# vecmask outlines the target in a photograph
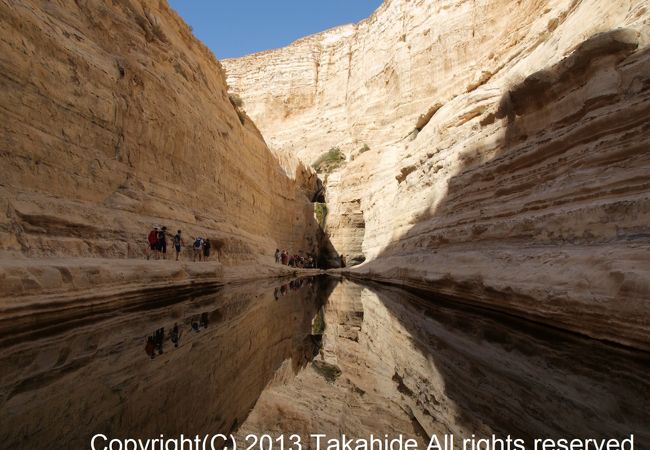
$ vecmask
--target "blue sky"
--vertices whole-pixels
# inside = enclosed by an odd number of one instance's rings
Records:
[[[255,52],[284,46],[301,37],[339,25],[356,22],[369,16],[381,4],[382,0],[231,0],[168,0],[170,4],[193,29],[194,34],[214,52],[218,59],[241,56]]]

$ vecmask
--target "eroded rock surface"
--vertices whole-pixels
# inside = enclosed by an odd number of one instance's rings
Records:
[[[208,433],[227,433],[237,428],[246,418],[263,389],[281,366],[297,373],[313,356],[314,346],[310,336],[312,319],[320,307],[319,285],[306,279],[299,288],[287,289],[279,301],[273,293],[281,287],[270,283],[214,289],[157,289],[129,299],[129,305],[113,305],[112,309],[87,310],[85,316],[77,320],[61,320],[60,312],[50,314],[49,319],[57,326],[47,326],[46,322],[34,320],[18,334],[0,322],[0,437],[4,447],[51,449],[72,448],[89,448],[92,436],[99,433],[114,437],[140,438],[190,436]],[[153,360],[145,351],[146,338],[162,327],[166,330],[161,353],[155,350]],[[175,323],[181,328],[178,348],[169,339]],[[195,332],[192,327],[193,322],[201,324]]]
[[[334,173],[324,175],[328,199],[335,199],[326,222],[332,245],[350,261],[368,260],[358,271],[367,276],[421,287],[596,337],[650,349],[650,329],[646,320],[650,295],[650,126],[650,43],[648,6],[642,1],[558,0],[550,2],[489,0],[444,2],[387,0],[369,19],[302,39],[285,48],[225,61],[229,81],[271,146],[294,152],[310,163],[334,145],[343,149],[348,161]]]
[[[305,442],[310,442],[310,432],[338,438],[342,433],[352,437],[405,435],[420,440],[419,448],[426,448],[430,436],[453,433],[457,439],[468,437],[510,436],[525,439],[529,442],[542,436],[555,438],[624,436],[635,432],[640,441],[648,438],[646,427],[648,386],[646,378],[647,360],[641,352],[630,352],[545,327],[438,302],[436,298],[422,298],[399,289],[343,282],[335,287],[324,307],[325,327],[320,355],[298,372],[279,370],[262,394],[238,433],[242,441],[248,433],[299,433]],[[331,377],[321,367],[338,368],[338,376]]]
[[[315,249],[317,230],[309,197],[316,186],[313,172],[287,156],[280,161],[267,147],[255,125],[229,101],[223,70],[211,52],[193,36],[188,26],[162,1],[83,1],[71,2],[4,1],[0,5],[0,130],[1,136],[0,167],[0,254],[4,258],[30,256],[123,258],[144,256],[147,233],[154,224],[166,225],[172,234],[181,227],[188,245],[191,236],[211,237],[221,262],[229,265],[255,262],[260,254],[270,261],[276,247],[307,251]]]
[[[328,276],[231,285],[220,288],[208,285],[152,289],[107,305],[90,305],[76,317],[70,307],[31,316],[31,322],[0,322],[0,438],[6,447],[50,449],[88,448],[91,437],[99,432],[111,437],[148,438],[163,435],[167,438],[232,432],[241,445],[247,434],[300,434],[307,449],[310,433],[364,437],[402,434],[419,440],[422,449],[432,433],[454,433],[457,438],[495,433],[503,437],[620,438],[634,432],[638,443],[650,439],[647,421],[650,410],[647,353],[609,345],[506,316],[444,302],[434,296],[418,296],[395,287],[332,281]],[[148,353],[145,341],[163,326],[162,348]],[[180,328],[177,348],[169,335],[175,324]]]

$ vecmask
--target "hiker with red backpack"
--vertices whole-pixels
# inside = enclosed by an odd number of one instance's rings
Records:
[[[155,226],[149,233],[148,238],[149,248],[147,252],[147,260],[154,256],[154,259],[159,259],[159,255],[158,253],[159,249],[158,242],[159,227]]]

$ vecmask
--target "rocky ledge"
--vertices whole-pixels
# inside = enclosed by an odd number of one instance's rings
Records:
[[[350,265],[364,263],[352,271],[357,275],[417,287],[595,337],[650,350],[649,304],[650,294],[650,82],[650,13],[643,1],[561,0],[548,3],[496,0],[440,2],[387,0],[368,20],[301,39],[288,47],[224,62],[229,83],[241,94],[248,110],[272,148],[291,149],[311,163],[330,149],[339,149],[344,160],[321,171],[327,204],[326,232],[334,248]]]

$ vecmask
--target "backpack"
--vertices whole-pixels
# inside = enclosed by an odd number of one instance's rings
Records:
[[[153,230],[149,233],[148,238],[148,242],[152,245],[156,244],[158,240],[158,235],[157,231]]]
[[[201,238],[197,238],[194,242],[194,248],[198,249],[201,248],[202,244],[202,240]]]

